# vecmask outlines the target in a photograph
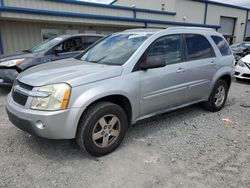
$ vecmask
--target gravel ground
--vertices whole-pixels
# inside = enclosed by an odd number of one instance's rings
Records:
[[[47,140],[27,135],[13,126],[8,120],[4,107],[4,99],[9,90],[0,89],[0,181],[0,187],[102,187],[108,188],[113,187],[149,187],[190,187],[194,188],[211,187],[238,187],[250,187],[250,82],[234,82],[231,88],[226,106],[221,112],[211,113],[204,110],[198,105],[193,106],[182,109],[140,122],[130,129],[122,145],[113,153],[101,158],[92,158],[85,153],[80,152],[75,142],[62,140],[58,141]],[[228,118],[235,123],[228,126],[223,125],[222,118]]]

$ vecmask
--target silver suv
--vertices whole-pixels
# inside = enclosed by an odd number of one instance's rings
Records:
[[[51,139],[71,139],[76,138],[78,145],[94,156],[102,156],[115,150],[121,143],[125,135],[128,126],[134,124],[139,120],[152,116],[196,103],[203,102],[206,108],[214,112],[220,110],[225,104],[234,71],[234,58],[228,45],[222,35],[211,29],[178,27],[163,30],[135,29],[113,34],[101,40],[77,57],[31,68],[19,75],[14,84],[12,91],[7,98],[6,107],[10,121],[15,125],[28,133]]]

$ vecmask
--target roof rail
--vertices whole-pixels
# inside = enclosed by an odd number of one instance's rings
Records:
[[[132,29],[127,29],[122,32],[156,32],[164,29],[154,28],[134,28]]]
[[[187,29],[199,30],[208,31],[215,31],[215,29],[211,28],[197,27],[170,27],[166,29],[168,30],[172,30]]]

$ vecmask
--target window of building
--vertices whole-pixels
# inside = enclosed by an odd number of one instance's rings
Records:
[[[49,39],[54,38],[65,33],[65,30],[59,29],[41,29],[41,33],[42,41],[48,40]]]
[[[204,36],[195,34],[186,34],[185,37],[187,49],[187,56],[188,60],[196,60],[201,59],[210,58],[215,56],[213,49],[210,43],[209,42]]]
[[[216,36],[211,36],[213,40],[216,44],[218,48],[223,56],[231,55],[232,54],[228,44],[227,43],[222,37]]]
[[[164,59],[167,65],[168,64],[173,64],[181,61],[182,60],[181,45],[181,39],[180,35],[172,35],[168,36],[162,37],[157,40],[149,47],[148,56],[158,56]]]

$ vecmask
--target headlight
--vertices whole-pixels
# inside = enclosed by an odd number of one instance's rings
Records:
[[[32,101],[31,109],[40,110],[51,111],[58,110],[62,110],[67,108],[70,96],[71,91],[71,87],[67,84],[63,83],[59,84],[56,84],[44,86],[37,88],[37,92],[49,93],[49,96],[44,98],[40,97],[34,97]]]
[[[246,67],[245,63],[241,60],[239,60],[237,64],[238,65],[242,67]]]
[[[23,62],[25,59],[16,59],[12,60],[6,61],[0,63],[0,66],[12,67],[17,65]]]

